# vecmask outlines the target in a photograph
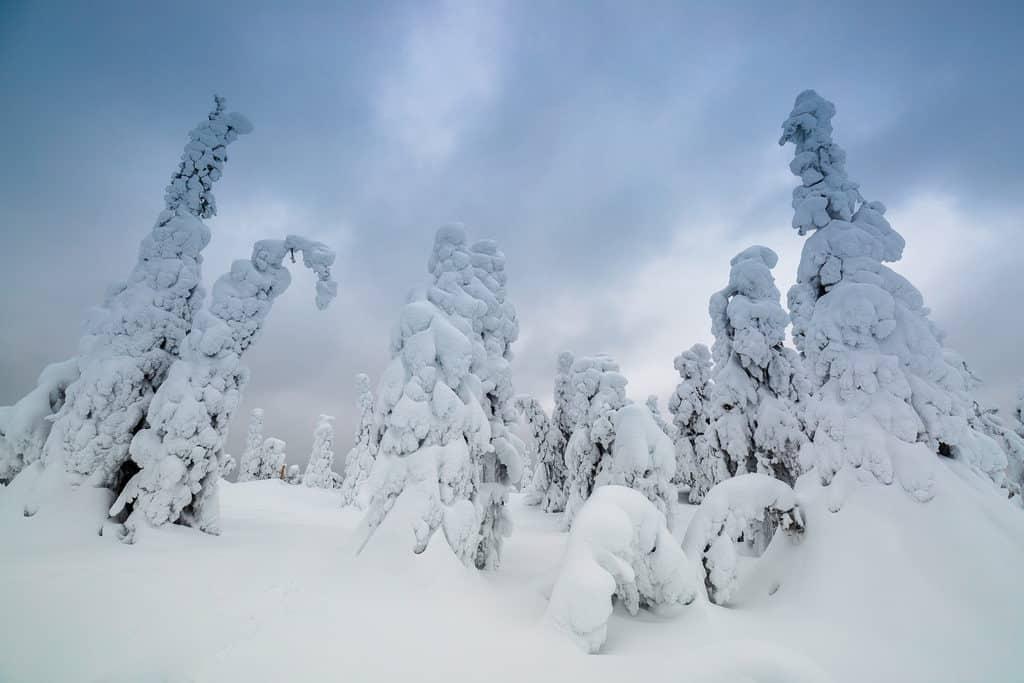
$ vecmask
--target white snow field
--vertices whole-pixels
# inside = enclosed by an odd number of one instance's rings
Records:
[[[798,544],[779,533],[763,557],[741,561],[738,586],[724,608],[701,596],[669,617],[642,611],[634,618],[617,604],[600,654],[588,655],[545,618],[549,596],[567,545],[562,516],[524,505],[522,495],[512,494],[509,508],[516,530],[507,540],[499,569],[479,572],[460,563],[439,534],[420,556],[409,552],[415,501],[403,495],[360,556],[352,552],[359,511],[339,507],[339,492],[270,480],[222,485],[221,536],[206,535],[179,525],[140,529],[135,545],[126,545],[92,527],[108,502],[103,490],[83,487],[25,511],[30,488],[48,485],[31,471],[0,492],[0,535],[4,548],[0,565],[0,681],[144,681],[718,681],[763,683],[925,681],[1021,681],[1024,596],[1019,575],[1024,564],[1024,516],[996,496],[960,462],[936,467],[935,498],[920,504],[895,487],[865,486],[852,489],[838,513],[829,512],[829,492],[808,476],[797,482],[797,497],[807,530]],[[680,540],[696,508],[680,504],[673,533]],[[700,561],[688,558],[695,573]]]

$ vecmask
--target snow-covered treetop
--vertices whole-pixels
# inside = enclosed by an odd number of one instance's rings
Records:
[[[619,364],[612,357],[602,354],[593,356],[576,358],[572,365],[570,379],[573,391],[568,411],[570,422],[577,427],[585,426],[589,427],[592,441],[609,446],[614,436],[613,413],[627,403],[625,391],[627,380],[620,372]]]
[[[705,392],[711,377],[712,366],[710,350],[704,344],[695,344],[674,359],[674,365],[681,379],[669,401],[668,407],[679,435],[691,436],[704,431],[704,425],[699,424],[705,410],[703,403],[707,399]]]
[[[224,97],[214,96],[215,106],[205,121],[196,126],[189,134],[190,139],[182,155],[178,170],[174,174],[165,192],[166,209],[158,223],[166,223],[175,215],[187,213],[202,219],[216,215],[216,205],[212,189],[213,184],[221,177],[227,157],[226,147],[239,136],[252,132],[253,126],[242,114],[224,112]]]

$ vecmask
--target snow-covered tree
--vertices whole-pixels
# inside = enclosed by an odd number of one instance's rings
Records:
[[[379,432],[375,421],[374,410],[375,403],[368,375],[360,373],[355,377],[355,386],[360,414],[354,447],[348,452],[345,462],[345,472],[341,486],[342,506],[352,505],[364,510],[368,502],[370,493],[368,487],[379,444]]]
[[[48,418],[58,412],[64,404],[67,387],[79,377],[78,360],[73,359],[52,364],[44,368],[37,382],[36,388],[12,406],[0,406],[0,484],[7,484],[26,466],[38,461],[41,457],[46,440],[49,435],[52,423]]]
[[[233,473],[237,467],[237,462],[233,455],[225,453],[222,459],[222,465],[220,471],[220,475],[222,479],[225,479]]]
[[[964,374],[946,359],[940,333],[928,317],[921,293],[883,263],[899,261],[906,243],[884,217],[885,207],[879,202],[866,202],[845,171],[845,152],[833,142],[831,121],[836,108],[812,90],[799,94],[791,114],[784,123],[780,144],[794,143],[795,155],[789,169],[802,180],[793,193],[794,227],[801,235],[811,233],[804,245],[796,282],[789,295],[795,345],[805,355],[814,399],[808,409],[809,456],[823,484],[838,482],[832,506],[840,506],[844,484],[865,479],[855,471],[865,471],[886,485],[896,480],[917,500],[928,500],[934,493],[934,454],[953,457],[1000,483],[1005,476],[1006,456],[993,439],[971,427],[972,403]]]
[[[1024,437],[1024,384],[1018,390],[1016,402],[1014,408],[1013,415],[1014,429],[1019,436]]]
[[[710,298],[709,308],[715,341],[712,351],[714,359],[713,384],[707,404],[710,420],[706,435],[711,457],[703,474],[712,484],[743,473],[764,473],[792,485],[800,473],[799,450],[806,440],[800,415],[807,400],[807,388],[800,360],[794,351],[783,346],[789,319],[779,302],[780,295],[770,270],[777,264],[777,255],[767,247],[753,246],[731,259],[729,284]]]
[[[573,391],[568,408],[573,430],[564,455],[568,473],[568,493],[565,511],[566,521],[570,526],[576,514],[590,496],[603,461],[610,458],[614,432],[614,414],[627,403],[625,392],[626,378],[620,373],[618,363],[606,355],[575,358],[570,371],[570,385]]]
[[[314,431],[312,451],[305,471],[302,477],[302,483],[308,487],[312,487],[330,489],[334,488],[334,479],[332,470],[334,459],[334,430],[333,425],[334,417],[321,414]]]
[[[237,482],[245,482],[258,479],[263,457],[262,455],[264,412],[262,408],[254,408],[251,413],[246,437],[245,448],[240,460]]]
[[[118,489],[133,468],[121,469],[129,459],[129,446],[136,433],[143,427],[149,404],[166,377],[202,304],[203,290],[200,284],[201,253],[211,236],[202,220],[217,214],[211,186],[223,174],[227,145],[253,128],[242,115],[224,112],[224,99],[216,97],[214,110],[190,134],[190,139],[165,194],[165,207],[140,247],[138,261],[128,280],[110,289],[103,305],[91,314],[78,350],[79,377],[67,387],[65,402],[55,416],[43,455],[48,463],[60,463],[68,472],[86,477],[92,484]]]
[[[674,365],[681,379],[669,401],[668,408],[672,415],[675,432],[676,464],[677,468],[673,483],[690,486],[690,502],[698,502],[702,496],[713,484],[703,473],[710,470],[710,450],[707,442],[706,433],[709,423],[709,404],[712,368],[710,351],[704,344],[696,344],[675,358]]]
[[[287,466],[285,475],[283,478],[286,483],[293,485],[298,485],[302,483],[303,475],[301,468],[295,464]]]
[[[674,508],[677,496],[676,488],[671,482],[675,469],[675,453],[671,440],[658,425],[646,405],[632,404],[625,397],[626,378],[620,373],[618,364],[606,355],[578,358],[573,362],[570,374],[570,385],[573,390],[569,406],[569,415],[574,427],[565,452],[565,461],[568,471],[568,497],[565,512],[566,523],[571,526],[576,514],[596,487],[610,484],[627,486],[643,493],[665,516],[670,527],[674,520]]]
[[[215,282],[208,310],[200,311],[179,355],[152,401],[143,427],[131,441],[130,455],[138,470],[123,489],[109,512],[115,516],[127,511],[126,540],[132,541],[141,519],[154,526],[178,522],[211,533],[219,533],[218,485],[228,425],[249,375],[240,359],[255,341],[276,298],[288,288],[291,278],[283,263],[286,256],[301,251],[304,265],[316,273],[316,305],[323,310],[336,295],[337,287],[329,271],[336,255],[323,244],[291,235],[284,240],[262,240],[255,244],[251,258],[235,261],[229,271]],[[284,442],[268,438],[263,445],[263,464],[275,472],[285,463]]]
[[[530,425],[534,439],[541,438],[536,444],[538,458],[528,495],[528,500],[535,500],[545,512],[563,512],[568,496],[568,471],[565,458],[566,447],[573,430],[569,409],[572,392],[570,377],[574,356],[568,352],[562,352],[558,358],[554,389],[554,407],[550,419],[535,400],[530,405],[524,404],[521,409]]]
[[[415,552],[423,552],[435,530],[442,527],[450,547],[463,562],[481,568],[494,567],[500,554],[500,538],[510,530],[503,507],[508,490],[522,475],[517,445],[506,427],[512,419],[511,384],[508,374],[509,346],[518,332],[513,308],[505,302],[503,257],[491,243],[478,243],[469,249],[461,227],[446,227],[438,231],[429,265],[434,282],[425,290],[414,291],[401,313],[392,341],[393,357],[380,382],[376,406],[381,432],[378,462],[373,475],[374,494],[362,527],[364,545],[403,492],[416,498],[421,518],[414,523]]]
[[[286,479],[287,471],[285,465],[287,457],[286,450],[287,446],[285,441],[274,437],[269,437],[263,442],[262,450],[264,454],[264,458],[261,465],[260,479]]]
[[[660,408],[658,397],[652,394],[647,397],[646,405],[658,427],[670,438],[674,438],[675,434],[674,428],[665,420]]]
[[[533,475],[528,483],[525,500],[528,505],[538,505],[542,502],[544,492],[548,489],[544,459],[544,452],[551,427],[551,421],[538,400],[530,395],[523,394],[516,397],[515,402],[516,409],[525,422],[530,434],[526,458],[532,466]]]
[[[580,511],[571,531],[563,563],[552,591],[546,618],[570,636],[587,652],[596,653],[606,640],[608,620],[613,611],[612,597],[616,597],[629,613],[635,616],[641,607],[671,607],[691,604],[698,595],[695,574],[678,542],[672,536],[663,513],[639,492],[620,486],[604,486],[596,490]]]

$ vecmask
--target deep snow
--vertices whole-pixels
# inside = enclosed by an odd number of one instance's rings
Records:
[[[567,543],[561,516],[523,505],[522,495],[511,496],[510,512],[516,528],[506,545],[500,570],[485,573],[465,568],[437,536],[423,555],[413,556],[402,498],[360,556],[352,554],[359,512],[338,507],[338,492],[290,485],[274,480],[222,485],[222,536],[214,537],[177,526],[147,531],[130,547],[88,528],[107,502],[99,489],[82,489],[23,515],[29,476],[0,491],[0,535],[4,545],[0,591],[4,627],[0,643],[0,681],[488,681],[757,681],[761,683],[899,681],[1019,681],[1024,602],[1019,576],[1024,563],[1024,516],[979,487],[977,495],[945,465],[939,468],[936,497],[927,504],[916,503],[896,487],[866,486],[853,490],[839,513],[829,513],[827,492],[805,478],[798,488],[808,530],[798,545],[779,535],[761,560],[745,560],[729,608],[699,600],[669,619],[642,611],[635,619],[616,606],[602,654],[584,655],[571,640],[544,621],[547,599]],[[695,508],[680,504],[674,534],[681,536]]]

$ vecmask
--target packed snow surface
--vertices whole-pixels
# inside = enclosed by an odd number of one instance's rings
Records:
[[[480,572],[463,566],[438,536],[420,556],[410,553],[412,512],[400,501],[361,554],[355,555],[353,535],[362,513],[338,507],[338,491],[288,485],[278,480],[221,485],[221,537],[212,537],[178,525],[152,529],[132,547],[92,528],[108,502],[104,490],[81,487],[25,517],[26,491],[38,466],[0,493],[0,536],[4,541],[0,588],[4,627],[0,645],[0,681],[195,681],[460,681],[517,681],[717,681],[761,683],[1019,681],[1024,595],[1018,578],[1024,562],[1024,524],[1016,511],[991,495],[991,485],[955,462],[937,469],[936,498],[923,505],[891,487],[858,487],[839,513],[829,513],[824,489],[810,476],[796,486],[807,531],[798,545],[778,536],[761,558],[740,558],[738,583],[727,608],[700,598],[674,615],[629,614],[617,604],[600,655],[587,655],[543,617],[569,542],[560,516],[527,505],[513,493],[508,509],[515,525],[498,571]],[[696,508],[680,505],[675,526],[678,541]]]

